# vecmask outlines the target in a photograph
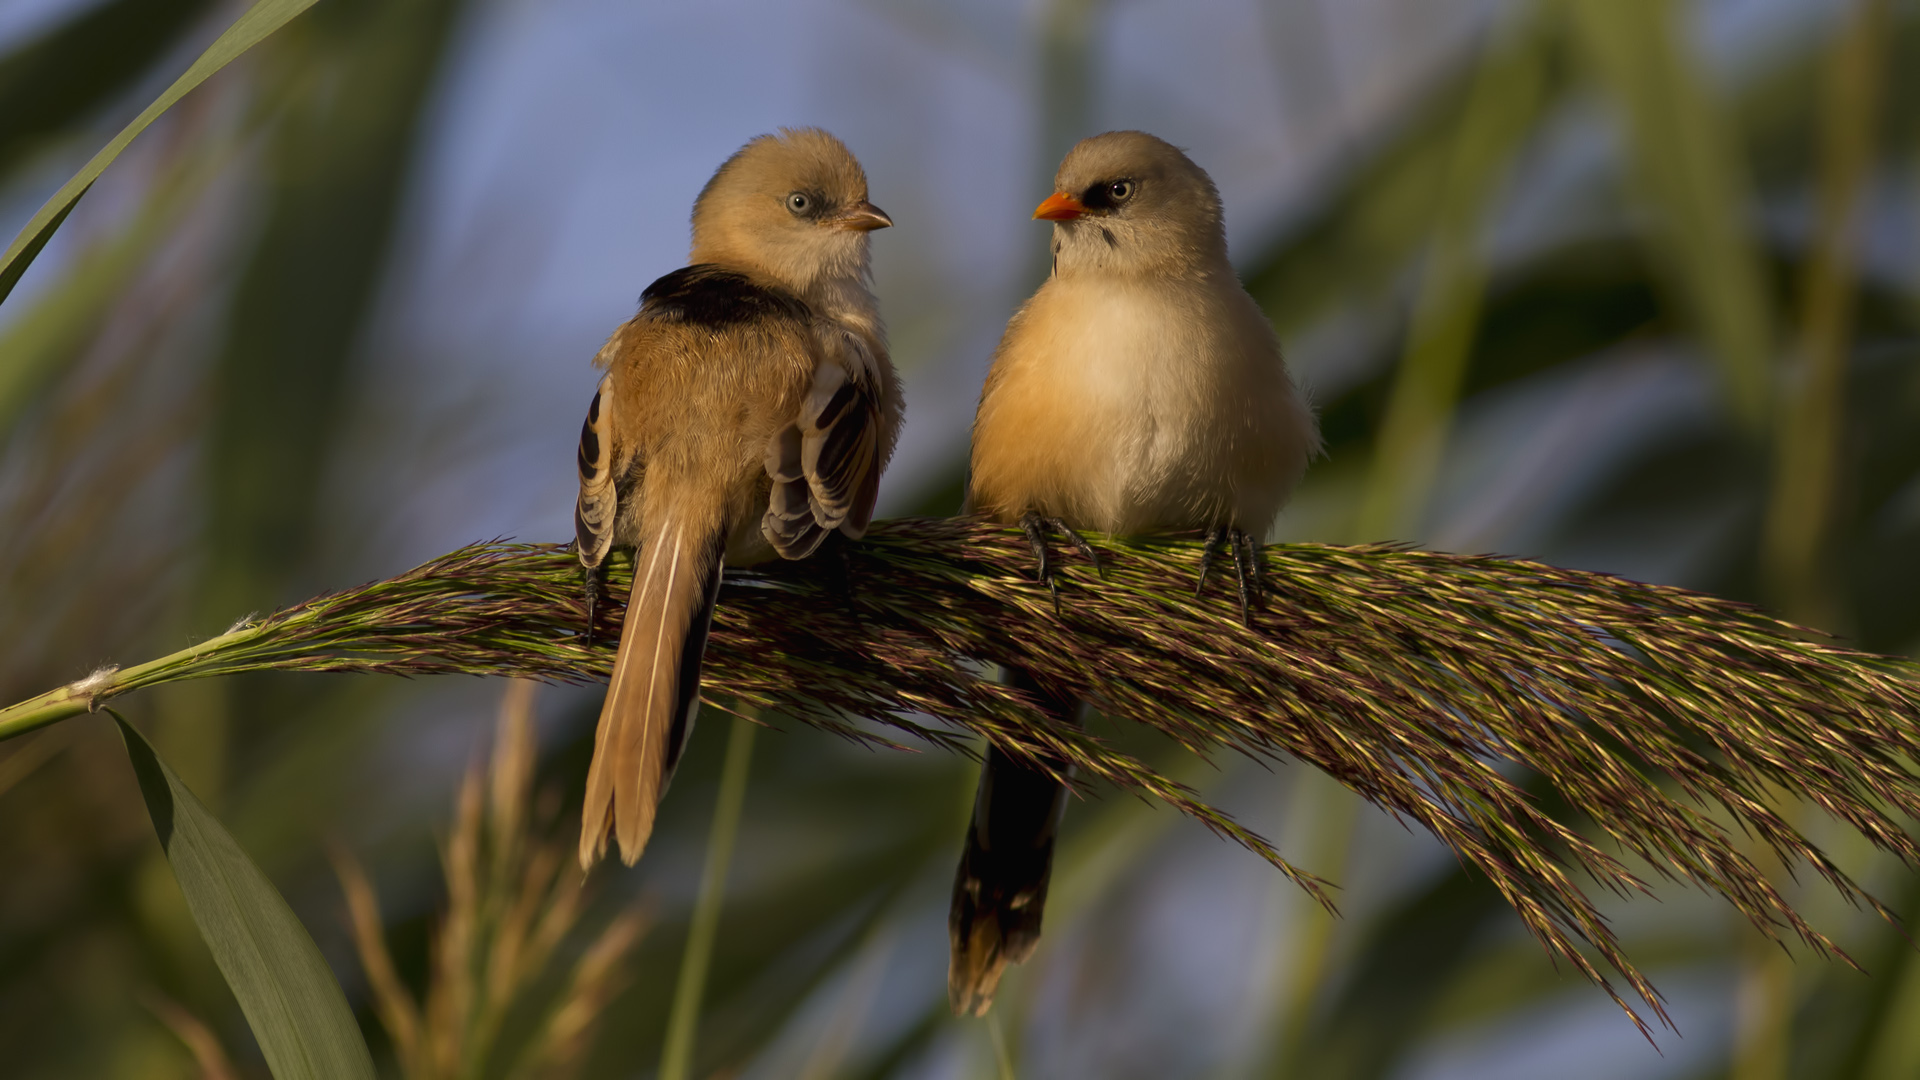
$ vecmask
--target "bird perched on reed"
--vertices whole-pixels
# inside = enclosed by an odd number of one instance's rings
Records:
[[[1198,587],[1204,591],[1209,564],[1224,545],[1236,566],[1243,619],[1261,591],[1256,550],[1320,444],[1316,420],[1285,366],[1274,331],[1229,265],[1220,198],[1209,176],[1177,148],[1151,135],[1123,130],[1082,140],[1061,162],[1052,194],[1032,216],[1052,222],[1052,275],[1012,318],[994,355],[974,423],[967,510],[1027,530],[1042,579],[1059,595],[1047,535],[1062,533],[1093,558],[1076,530],[1131,534],[1200,529],[1209,536]],[[1025,960],[1038,943],[1056,833],[1067,789],[1048,772],[991,748],[984,766],[952,898],[949,991],[955,1013],[985,1013],[1006,965]],[[1077,723],[1078,703],[1013,670],[1008,682],[1028,691],[1057,723]]]
[[[611,834],[628,865],[638,860],[698,709],[701,658],[724,564],[808,557],[835,531],[857,539],[870,522],[881,473],[894,448],[903,404],[869,281],[869,231],[892,224],[869,200],[865,172],[848,148],[825,131],[802,129],[756,138],[723,163],[693,206],[691,264],[648,285],[637,315],[614,333],[595,361],[605,372],[581,430],[576,525],[578,555],[589,576],[590,613],[605,558],[614,546],[634,547],[635,572],[587,781],[579,855],[584,867],[600,858]]]

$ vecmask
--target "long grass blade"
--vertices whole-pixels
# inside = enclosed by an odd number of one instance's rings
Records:
[[[143,77],[213,5],[212,0],[104,0],[81,8],[62,23],[0,57],[0,173],[8,172],[85,121],[88,116],[115,101]]]
[[[1860,205],[1871,175],[1891,17],[1889,0],[1859,0],[1830,52],[1821,122],[1817,229],[1802,283],[1799,351],[1790,367],[1774,437],[1774,478],[1763,546],[1763,560],[1774,599],[1792,618],[1822,626],[1837,625],[1824,560],[1839,505],[1848,361],[1852,340]]]
[[[1504,177],[1513,154],[1533,130],[1546,85],[1546,41],[1529,26],[1512,28],[1525,44],[1487,49],[1461,116],[1437,194],[1432,238],[1401,364],[1396,375],[1355,524],[1356,540],[1410,539],[1417,528],[1444,451],[1451,420],[1464,380],[1484,298],[1487,271],[1479,252],[1483,214]]]
[[[364,1039],[334,976],[309,935],[262,872],[133,727],[115,715],[157,834],[194,920],[247,1019],[275,1080],[374,1080],[375,1074]]]
[[[1747,181],[1735,138],[1684,46],[1678,28],[1680,6],[1669,0],[1562,0],[1577,44],[1602,88],[1615,102],[1623,118],[1626,148],[1637,189],[1657,217],[1651,245],[1669,284],[1719,365],[1723,386],[1733,412],[1750,432],[1758,434],[1771,402],[1772,331],[1764,274],[1745,221],[1750,203]]]
[[[1318,906],[1296,904],[1288,926],[1289,955],[1281,976],[1270,1074],[1278,1079],[1299,1074],[1298,1066],[1320,1008],[1323,989],[1333,965],[1337,926],[1333,914]],[[1308,833],[1310,863],[1333,880],[1343,879],[1351,859],[1359,818],[1359,800],[1327,778],[1305,773],[1297,780],[1288,815]]]
[[[989,1015],[986,1022],[995,1063],[997,1080],[1018,1080],[1009,1046],[1001,1021],[1001,1013],[997,1012]]]
[[[689,930],[668,1023],[659,1076],[661,1080],[686,1080],[690,1076],[702,1003],[725,894],[725,887],[746,793],[757,721],[735,716],[728,741],[697,901]]]
[[[105,239],[73,259],[60,281],[51,286],[24,315],[10,323],[0,339],[0,398],[0,433],[9,429],[36,389],[104,322],[103,313],[162,242],[182,209],[201,194],[228,155],[217,152],[168,170],[145,196],[144,204],[117,235]]]
[[[1849,354],[1852,342],[1860,204],[1871,174],[1891,16],[1889,0],[1857,0],[1828,53],[1819,135],[1818,220],[1812,251],[1804,270],[1798,355],[1792,358],[1776,418],[1773,446],[1774,474],[1760,556],[1770,591],[1779,606],[1798,621],[1837,629],[1846,619],[1828,558],[1840,497]],[[1791,1067],[1797,978],[1791,959],[1764,939],[1747,934],[1731,1080],[1784,1080]]]
[[[197,58],[195,62],[69,180],[33,216],[0,257],[0,303],[4,303],[23,274],[88,189],[129,144],[157,118],[220,69],[312,6],[317,0],[258,0]]]

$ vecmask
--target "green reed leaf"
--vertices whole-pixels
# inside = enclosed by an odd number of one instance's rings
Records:
[[[337,981],[309,935],[272,884],[213,815],[158,756],[144,736],[115,714],[154,827],[196,924],[241,1007],[276,1080],[375,1080],[368,1048]]]
[[[1621,115],[1630,167],[1639,194],[1658,219],[1651,239],[1668,283],[1719,365],[1726,394],[1734,413],[1750,432],[1758,432],[1769,408],[1773,338],[1765,276],[1744,216],[1751,211],[1748,182],[1736,137],[1686,50],[1678,24],[1680,6],[1668,0],[1564,0],[1573,35],[1592,72]]]
[[[0,304],[4,302],[24,273],[87,190],[131,142],[157,118],[220,69],[312,6],[317,0],[260,0],[233,23],[185,72],[103,148],[41,207],[0,257]]]

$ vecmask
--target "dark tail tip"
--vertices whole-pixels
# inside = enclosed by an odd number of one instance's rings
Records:
[[[956,876],[950,911],[949,1001],[956,1015],[984,1015],[1008,964],[1025,962],[1039,944],[1050,874],[1054,837],[1066,789],[1045,775],[990,756],[979,803]]]

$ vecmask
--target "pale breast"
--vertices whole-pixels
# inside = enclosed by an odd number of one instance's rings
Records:
[[[1299,401],[1266,323],[1235,283],[1227,296],[1216,285],[1158,280],[1134,283],[1054,278],[1008,328],[976,422],[972,494],[976,508],[1007,521],[1030,509],[1094,530],[1124,534],[1200,527],[1229,522],[1264,531],[1297,478],[1312,440],[1312,418]]]

